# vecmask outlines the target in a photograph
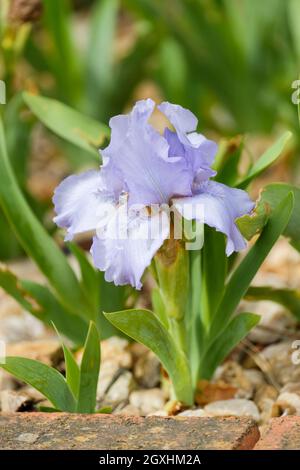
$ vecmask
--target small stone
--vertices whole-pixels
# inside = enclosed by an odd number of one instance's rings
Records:
[[[126,339],[114,336],[108,339],[101,342],[101,359],[104,363],[107,361],[113,361],[117,364],[119,368],[130,369],[132,366],[132,358],[131,354],[129,350],[129,343]]]
[[[160,362],[152,351],[147,351],[146,353],[139,357],[134,366],[134,375],[137,381],[142,387],[149,388],[153,388],[157,386],[160,381]]]
[[[249,368],[251,369],[245,369],[243,370],[244,374],[250,382],[254,388],[255,391],[262,386],[266,384],[263,373],[259,370],[252,368],[254,369]]]
[[[25,393],[9,390],[5,390],[0,393],[1,408],[2,412],[14,412],[27,410],[32,408],[32,401]]]
[[[254,400],[261,414],[261,424],[268,423],[272,415],[272,411],[274,403],[278,395],[276,388],[269,384],[265,384],[257,389],[255,395]]]
[[[6,343],[14,343],[22,341],[30,341],[39,339],[45,336],[46,329],[44,324],[33,316],[27,312],[23,311],[19,313],[15,313],[3,315],[0,315],[1,319],[0,332],[0,337],[5,339]],[[0,300],[0,308],[6,308],[2,304]]]
[[[162,390],[158,388],[151,389],[145,390],[140,390],[132,392],[129,399],[130,404],[136,407],[140,410],[142,415],[149,415],[149,414],[159,410],[164,406],[165,402],[165,398],[164,394]]]
[[[224,382],[223,380],[218,380],[215,384],[207,380],[202,379],[197,383],[197,387],[195,395],[195,400],[196,404],[203,406],[209,403],[221,400],[226,400],[232,398],[234,398],[237,392],[237,388],[229,384]]]
[[[132,373],[128,371],[124,371],[119,377],[112,385],[109,389],[104,398],[105,404],[117,405],[118,403],[125,402],[129,397],[131,391],[135,388],[135,384]]]
[[[59,364],[63,359],[63,353],[61,345],[59,341],[52,339],[47,340],[29,341],[18,342],[20,343],[7,344],[6,352],[8,356],[20,356],[40,361],[48,365],[55,366]]]
[[[157,411],[156,411],[152,413],[150,413],[146,416],[148,417],[153,416],[165,417],[169,416],[168,412],[166,410],[162,409]]]
[[[17,383],[17,382],[12,375],[0,368],[0,391],[3,390],[12,390],[16,389]]]
[[[286,392],[296,393],[296,394],[300,396],[300,382],[296,383],[288,383],[281,389],[281,393]]]
[[[212,416],[245,416],[252,417],[255,421],[259,421],[260,417],[258,409],[254,402],[246,399],[231,399],[229,400],[224,400],[211,403],[205,406],[204,409],[207,415]]]
[[[214,376],[214,380],[221,380],[230,385],[236,389],[235,398],[244,398],[248,399],[252,397],[254,388],[250,380],[245,374],[243,369],[237,362],[233,361],[227,361],[218,368]]]
[[[148,353],[149,351],[149,349],[141,343],[134,342],[129,345],[129,349],[133,357],[133,360],[136,361],[142,356]]]
[[[261,408],[262,404],[265,399],[270,399],[274,401],[276,400],[278,396],[278,392],[275,387],[269,384],[266,384],[259,388],[255,394],[254,400],[258,407]]]
[[[140,416],[141,414],[139,408],[136,407],[130,404],[127,404],[127,405],[113,413],[113,414],[117,414],[129,416]]]
[[[199,417],[206,416],[206,413],[203,408],[200,408],[196,409],[186,410],[181,412],[176,416],[193,417]]]
[[[268,424],[273,415],[273,412],[274,400],[266,398],[265,398],[263,402],[261,404],[260,413],[261,417],[260,422],[263,426],[264,425]]]
[[[99,373],[97,389],[97,400],[100,401],[103,399],[106,393],[115,380],[120,374],[121,371],[117,364],[112,361],[107,361],[105,362],[101,362],[100,373]]]
[[[30,433],[22,433],[15,439],[18,441],[19,441],[26,443],[31,444],[35,443],[38,440],[39,436],[38,434]]]
[[[126,339],[117,337],[112,337],[101,342],[101,365],[97,389],[97,400],[99,401],[103,400],[105,395],[119,376],[122,375],[123,369],[130,369],[132,366],[132,356],[129,350],[129,344]],[[76,360],[80,362],[82,354],[81,350],[79,355],[77,355]]]
[[[267,346],[260,352],[255,355],[257,362],[260,362],[264,368],[265,375],[269,376],[282,386],[291,382],[300,382],[300,367],[294,364],[293,364],[291,356],[294,351],[292,348],[292,341],[284,341],[277,344]]]
[[[295,320],[288,312],[288,311],[278,304],[270,301],[261,301],[257,302],[245,302],[245,307],[246,311],[250,311],[259,314],[261,317],[259,324],[249,333],[248,338],[255,343],[266,345],[276,342],[282,336],[282,331],[286,331],[295,325]]]
[[[282,392],[278,397],[272,408],[272,417],[276,417],[284,415],[295,415],[300,416],[300,396],[295,393],[286,392]]]

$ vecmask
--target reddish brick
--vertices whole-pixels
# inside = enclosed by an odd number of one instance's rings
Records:
[[[100,450],[127,449],[193,449],[197,450],[208,449],[252,449],[259,438],[259,432],[256,424],[250,418],[224,417],[188,417],[178,417],[174,418],[152,417],[145,418],[114,415],[88,415],[57,413],[25,413],[0,414],[0,426],[1,430],[0,449],[96,449]]]
[[[261,439],[257,443],[254,450],[300,450],[300,416],[285,416],[287,417],[273,418],[263,433]]]

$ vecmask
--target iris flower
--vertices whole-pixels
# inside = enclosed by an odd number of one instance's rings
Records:
[[[174,130],[166,128],[162,136],[148,122],[156,104],[150,99],[136,102],[130,114],[116,116],[110,119],[111,137],[109,145],[101,152],[103,164],[99,170],[91,170],[81,174],[67,177],[56,189],[53,199],[57,216],[53,219],[58,226],[67,229],[66,240],[70,240],[77,234],[89,231],[95,231],[91,251],[95,266],[100,270],[105,272],[105,279],[119,285],[130,284],[137,289],[141,288],[141,277],[154,256],[170,235],[170,221],[163,211],[155,212],[146,209],[154,205],[173,205],[181,215],[190,219],[197,218],[197,212],[192,210],[199,204],[204,207],[204,223],[225,234],[227,238],[226,251],[228,257],[232,252],[242,250],[246,244],[235,223],[237,218],[252,211],[254,205],[245,191],[228,187],[211,179],[217,174],[211,167],[217,151],[217,144],[196,132],[198,120],[192,112],[180,106],[166,102],[161,103],[158,108],[168,119]],[[125,206],[128,215],[125,228],[127,237],[113,237],[118,218]],[[160,219],[160,230],[155,236],[149,235],[149,227],[155,218]],[[184,210],[186,206],[192,208],[187,217]],[[138,206],[146,210],[129,210]],[[108,204],[113,210],[107,211]],[[101,224],[101,230],[96,230]]]

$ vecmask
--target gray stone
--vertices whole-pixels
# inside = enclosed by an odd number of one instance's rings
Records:
[[[9,356],[20,356],[40,361],[50,366],[54,366],[60,363],[63,359],[63,353],[62,349],[61,344],[58,340],[54,339],[43,339],[45,340],[29,341],[24,341],[16,343],[8,344],[6,350],[6,354]]]
[[[216,372],[214,378],[216,381],[221,380],[237,389],[235,396],[235,398],[251,398],[253,394],[254,387],[244,370],[237,362],[233,361],[227,361],[219,367]]]
[[[148,351],[138,358],[134,366],[134,375],[137,381],[142,387],[149,388],[154,388],[159,384],[160,380],[160,362],[152,351]]]
[[[39,436],[38,434],[30,433],[22,433],[15,439],[18,441],[28,444],[32,444],[36,442],[38,440]]]
[[[295,326],[295,320],[285,308],[276,303],[268,301],[260,301],[258,302],[247,302],[245,307],[247,312],[248,311],[259,314],[261,317],[259,324],[249,333],[248,337],[252,342],[260,344],[267,345],[275,342],[281,338],[282,332]]]
[[[199,417],[206,416],[206,412],[201,408],[197,408],[199,409],[194,409],[186,410],[181,412],[176,416],[193,417]]]
[[[132,373],[128,371],[124,371],[119,377],[112,385],[109,389],[104,398],[104,402],[107,404],[117,405],[118,403],[125,402],[129,399],[130,392],[135,388],[135,384]]]
[[[260,417],[258,409],[254,402],[244,399],[230,399],[228,400],[223,400],[214,402],[209,404],[204,407],[206,414],[212,416],[247,416],[252,418],[256,421],[259,421]]]
[[[133,391],[130,395],[129,402],[130,400],[130,404],[136,407],[140,410],[142,415],[149,415],[149,414],[159,410],[164,406],[165,402],[165,398],[164,393],[161,389],[157,388],[153,388],[153,389]]]
[[[272,415],[275,417],[283,415],[295,415],[300,416],[300,397],[298,394],[289,392],[282,392],[278,397],[276,401],[273,406]]]
[[[32,400],[24,393],[17,391],[7,390],[3,390],[0,395],[1,407],[2,412],[15,412],[26,409],[32,405]]]

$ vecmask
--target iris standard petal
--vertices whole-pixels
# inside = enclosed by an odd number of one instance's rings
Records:
[[[124,222],[119,220],[124,216],[120,213],[122,206],[109,222],[106,228],[106,232],[99,236],[94,236],[91,252],[95,266],[102,271],[105,271],[105,278],[108,282],[112,281],[117,285],[124,285],[129,284],[138,289],[142,288],[141,278],[145,270],[150,264],[153,257],[165,240],[169,235],[169,219],[168,214],[162,211],[151,217],[143,211],[139,214],[132,215]]]
[[[166,116],[174,127],[176,132],[166,129],[164,135],[169,144],[169,156],[184,156],[191,170],[192,178],[198,175],[199,170],[205,170],[207,178],[215,176],[216,172],[210,168],[213,163],[217,150],[217,144],[213,141],[208,139],[201,134],[195,132],[197,125],[197,118],[190,111],[179,106],[167,102],[163,102],[158,107]]]
[[[186,162],[183,158],[172,159],[168,158],[169,145],[165,138],[158,133],[148,122],[149,117],[154,109],[155,103],[149,99],[137,102],[129,116],[112,118],[110,122],[112,133],[110,145],[102,151],[105,164],[103,168],[112,163],[121,174],[128,188],[129,196],[129,203],[133,204],[140,203],[147,205],[168,202],[173,195],[191,195],[191,183]]]
[[[67,234],[64,240],[71,240],[75,234],[84,232],[96,229],[102,216],[101,211],[102,205],[106,205],[114,201],[114,195],[105,185],[103,179],[99,170],[91,170],[79,175],[72,175],[63,180],[54,193],[53,200],[55,208],[56,216],[53,220],[60,227],[67,229]]]
[[[253,203],[246,192],[242,190],[228,187],[220,183],[213,181],[209,181],[200,185],[196,194],[193,197],[173,199],[173,203],[176,208],[182,215],[189,219],[197,218],[197,213],[203,214],[204,222],[208,225],[223,233],[227,236],[226,253],[228,257],[234,251],[240,251],[245,248],[246,244],[234,221],[242,215],[250,213],[254,207]],[[203,211],[201,209],[202,205]]]
[[[179,105],[174,104],[167,102],[163,102],[157,107],[168,119],[174,127],[179,134],[185,134],[193,132],[197,128],[198,120],[194,114],[190,110],[186,109]]]

